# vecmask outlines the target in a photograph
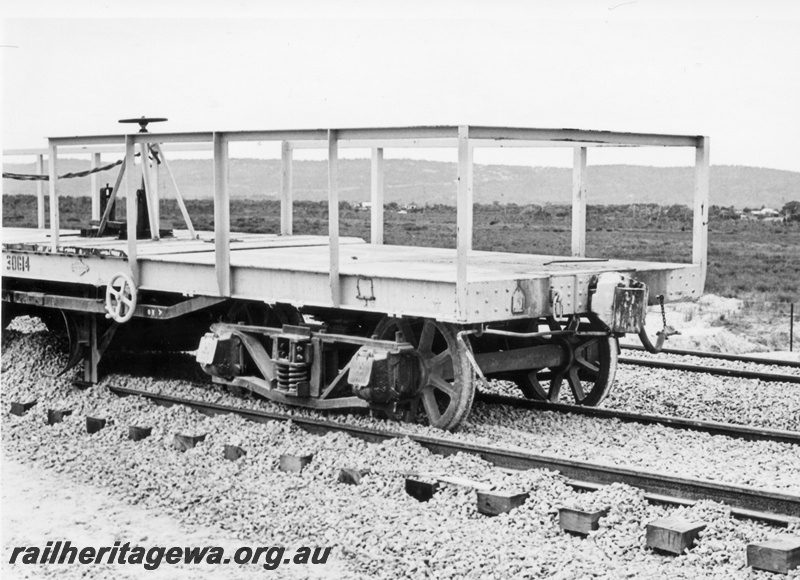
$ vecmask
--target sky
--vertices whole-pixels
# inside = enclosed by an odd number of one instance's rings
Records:
[[[800,3],[793,1],[681,0],[443,1],[226,1],[138,0],[120,7],[107,0],[73,0],[66,2],[5,0],[2,33],[2,147],[44,147],[48,136],[123,133],[117,119],[146,115],[170,118],[158,130],[181,131],[467,124],[710,135],[712,164],[745,165],[800,171]],[[693,164],[692,150],[591,150],[588,163]],[[569,166],[570,150],[480,150],[475,162]],[[413,156],[455,160],[455,151],[389,151],[387,157]],[[266,146],[239,154],[273,156],[278,152]]]

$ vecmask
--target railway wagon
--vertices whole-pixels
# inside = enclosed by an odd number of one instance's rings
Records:
[[[82,362],[82,382],[98,381],[97,365],[111,341],[148,349],[196,350],[196,360],[216,382],[281,403],[319,409],[367,408],[392,418],[453,430],[468,416],[479,382],[494,378],[515,382],[526,397],[554,402],[566,397],[581,405],[599,405],[614,383],[619,336],[636,332],[651,350],[658,350],[671,329],[661,329],[655,347],[643,326],[647,305],[699,297],[705,281],[709,176],[709,138],[700,136],[475,126],[149,133],[146,124],[157,119],[141,119],[139,133],[49,138],[48,149],[38,152],[40,167],[47,156],[50,225],[46,225],[44,185],[38,187],[38,228],[3,229],[3,325],[18,314],[37,314],[49,325],[66,324],[70,339],[69,369]],[[587,150],[594,147],[692,147],[696,153],[692,263],[669,263],[585,257]],[[476,147],[572,147],[574,158],[571,255],[560,256],[473,250],[473,152]],[[399,147],[453,148],[456,153],[456,249],[388,245],[383,243],[384,149]],[[281,146],[280,233],[239,233],[230,231],[229,143],[277,141]],[[89,152],[96,166],[103,151],[124,153],[113,188],[92,191],[92,218],[81,231],[59,228],[58,153]],[[306,148],[327,149],[329,221],[327,231],[314,235],[293,235],[292,151]],[[349,147],[371,150],[371,240],[339,236],[338,149]],[[196,231],[169,166],[167,152],[177,148],[209,148],[213,153],[214,231]],[[164,228],[159,213],[158,171],[169,176],[185,223],[182,229]],[[116,220],[116,205],[124,195],[125,220]]]

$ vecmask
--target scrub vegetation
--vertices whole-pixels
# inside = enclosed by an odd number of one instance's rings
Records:
[[[800,302],[800,221],[740,220],[732,208],[711,206],[709,229],[709,263],[706,292],[758,302]],[[682,205],[639,204],[635,205],[590,205],[587,210],[587,256],[655,261],[687,261],[691,260],[692,210]],[[474,248],[480,250],[566,255],[570,254],[571,208],[566,205],[495,204],[476,204],[474,215]],[[455,247],[455,208],[447,205],[430,205],[423,208],[399,206],[389,202],[384,210],[386,244]],[[233,199],[231,210],[231,223],[233,231],[278,233],[280,226],[280,204],[274,200]],[[326,202],[296,201],[294,215],[294,233],[326,235],[328,211]],[[36,198],[28,195],[5,195],[3,199],[3,226],[36,226]],[[343,201],[340,205],[340,235],[370,239],[370,212]],[[67,228],[86,227],[91,214],[89,197],[65,197],[60,200],[61,226]],[[211,200],[187,200],[189,212],[197,229],[213,229],[213,206]],[[163,200],[162,205],[162,223],[184,228],[181,215],[174,200]],[[118,203],[117,218],[124,219],[124,203]]]

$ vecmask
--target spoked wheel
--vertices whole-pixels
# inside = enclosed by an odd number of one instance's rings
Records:
[[[467,356],[457,342],[458,327],[428,319],[384,318],[373,333],[380,339],[393,339],[399,331],[404,340],[414,346],[420,362],[421,377],[414,396],[398,404],[398,417],[407,422],[420,422],[442,429],[453,430],[465,419],[471,408],[476,388],[476,381]]]
[[[562,401],[579,405],[592,406],[599,405],[608,394],[613,383],[616,371],[618,351],[617,339],[613,337],[568,335],[558,339],[565,353],[565,365],[551,369],[549,373],[539,370],[528,373],[519,380],[518,384],[526,397],[556,403],[560,401],[564,382],[568,385],[572,395],[572,401]],[[546,377],[549,381],[546,389],[541,381]]]

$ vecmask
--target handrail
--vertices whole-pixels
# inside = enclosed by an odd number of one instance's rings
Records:
[[[58,153],[69,156],[80,155],[89,155],[92,169],[102,166],[102,154],[120,153],[124,155],[126,150],[124,145],[108,145],[58,146]],[[3,156],[14,156],[18,157],[35,156],[35,171],[37,175],[43,175],[45,163],[45,159],[49,159],[50,147],[45,148],[15,148],[3,149]],[[100,207],[99,190],[97,186],[97,176],[93,173],[90,177],[89,194],[92,205],[92,220],[107,221],[107,217],[100,215]],[[37,225],[38,229],[44,229],[46,225],[44,195],[44,183],[40,180],[36,180],[37,211]],[[189,143],[176,146],[159,146],[159,151],[211,151],[213,148],[211,144],[199,143]],[[196,237],[194,231],[182,200],[179,196],[179,204],[192,237]],[[177,193],[178,190],[173,178],[173,184]]]

